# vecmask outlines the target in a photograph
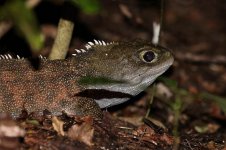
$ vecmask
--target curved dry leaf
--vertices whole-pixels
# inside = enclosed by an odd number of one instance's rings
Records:
[[[58,134],[64,136],[65,134],[64,130],[63,129],[64,122],[59,119],[55,116],[52,118],[52,125],[55,131],[57,131]]]
[[[94,129],[91,124],[93,122],[89,120],[91,119],[85,119],[83,123],[79,124],[77,124],[73,125],[69,130],[68,129],[67,136],[74,140],[78,140],[88,145],[89,146],[90,146],[94,145],[92,141],[94,133]]]

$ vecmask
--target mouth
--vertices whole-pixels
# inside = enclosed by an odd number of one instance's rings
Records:
[[[126,101],[132,98],[134,96],[127,93],[119,92],[115,91],[111,91],[102,89],[87,89],[83,91],[76,94],[75,96],[90,98],[94,99],[99,106],[100,108],[104,108],[112,106],[117,105]]]
[[[90,98],[97,100],[104,99],[108,99],[119,98],[119,99],[123,98],[127,98],[129,99],[133,97],[133,96],[127,93],[120,92],[116,91],[112,91],[103,89],[87,89],[85,90],[80,92],[75,95],[76,96]]]

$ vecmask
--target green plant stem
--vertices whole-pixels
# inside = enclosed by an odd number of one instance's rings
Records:
[[[155,84],[148,90],[147,94],[148,92],[148,100],[150,100],[148,105],[148,109],[146,113],[145,118],[149,118],[148,117],[150,114],[151,108],[153,101],[156,91],[156,85]]]
[[[173,131],[174,141],[173,150],[178,150],[179,148],[180,139],[178,129],[179,125],[179,121],[181,113],[182,105],[183,105],[182,103],[181,96],[179,92],[179,90],[177,90],[178,93],[176,94],[176,98],[172,108],[173,108],[174,116],[174,126]]]

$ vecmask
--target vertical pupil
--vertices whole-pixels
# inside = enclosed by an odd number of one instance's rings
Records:
[[[144,53],[143,57],[145,61],[150,62],[155,58],[155,55],[152,51],[148,51]]]

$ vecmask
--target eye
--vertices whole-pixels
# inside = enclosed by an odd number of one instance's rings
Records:
[[[156,54],[154,52],[150,51],[144,51],[140,52],[140,57],[144,62],[149,63],[154,62],[156,59]]]

